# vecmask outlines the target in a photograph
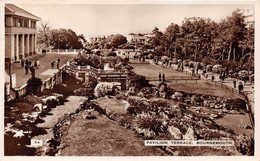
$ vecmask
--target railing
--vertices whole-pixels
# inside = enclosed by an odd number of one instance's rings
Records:
[[[83,49],[47,49],[46,52],[53,53],[77,53],[81,51]]]

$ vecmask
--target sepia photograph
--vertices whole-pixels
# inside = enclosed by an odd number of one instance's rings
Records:
[[[252,3],[198,3],[194,4],[184,3],[138,3],[94,3],[66,1],[53,3],[49,2],[15,1],[2,3],[3,24],[2,22],[4,44],[3,55],[4,68],[3,115],[3,156],[79,156],[83,157],[96,156],[130,157],[145,156],[189,157],[196,156],[256,156],[255,139],[255,19],[256,4]]]

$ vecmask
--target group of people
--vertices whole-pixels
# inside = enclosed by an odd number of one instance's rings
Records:
[[[35,68],[36,68],[38,69],[40,65],[40,63],[39,59],[34,60],[28,59],[30,60],[26,59],[25,61],[22,57],[21,61],[21,65],[23,69],[24,67],[26,76],[29,72],[29,69],[33,78],[34,76],[35,78]]]
[[[58,70],[59,69],[60,59],[59,57],[56,61],[55,61],[52,61],[51,64],[51,68],[53,69],[55,65],[55,62],[56,62],[56,66]]]
[[[162,75],[161,72],[159,72],[159,81],[161,81],[165,82],[165,74],[163,73]]]
[[[244,86],[241,81],[238,86],[239,94],[241,94],[244,88]],[[236,88],[236,82],[237,82],[235,78],[233,81],[234,88]]]

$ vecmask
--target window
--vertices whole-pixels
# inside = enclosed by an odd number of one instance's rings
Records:
[[[18,23],[18,27],[23,27],[23,19],[19,18]]]
[[[13,20],[13,26],[16,27],[17,27],[18,23],[18,21],[16,17],[14,17]]]
[[[24,27],[29,27],[29,20],[24,20]]]

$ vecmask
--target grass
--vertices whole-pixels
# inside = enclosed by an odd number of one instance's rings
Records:
[[[137,74],[146,76],[147,77],[155,77],[153,78],[158,79],[159,73],[160,72],[165,74],[165,78],[167,81],[167,77],[180,76],[188,76],[185,74],[171,69],[160,67],[162,66],[150,65],[131,65],[134,67],[133,72],[137,73]]]
[[[157,148],[144,146],[144,140],[143,140],[131,131],[128,130],[118,125],[114,122],[96,112],[93,114],[98,117],[96,119],[84,120],[81,115],[76,116],[75,120],[71,124],[68,133],[63,140],[65,147],[61,152],[61,156],[147,156],[166,155],[162,151]]]
[[[201,94],[217,96],[221,97],[225,97],[231,99],[239,98],[239,95],[225,90],[220,87],[217,87],[213,85],[208,84],[201,82],[197,84],[182,84],[168,83],[168,86],[178,91],[183,91],[187,93],[192,93]]]
[[[254,132],[253,131],[252,129],[246,129],[242,127],[245,126],[251,126],[250,120],[248,114],[243,115],[239,114],[226,114],[223,118],[217,119],[215,121],[217,124],[227,129],[229,129],[233,130],[234,133],[238,135],[243,134],[248,135]]]
[[[123,100],[117,100],[117,99],[113,97],[114,98],[100,97],[102,98],[98,98],[96,101],[100,107],[102,107],[104,109],[109,109],[115,111],[117,113],[122,114],[126,113],[126,110],[125,112],[124,107],[126,107],[127,103],[122,101]]]

